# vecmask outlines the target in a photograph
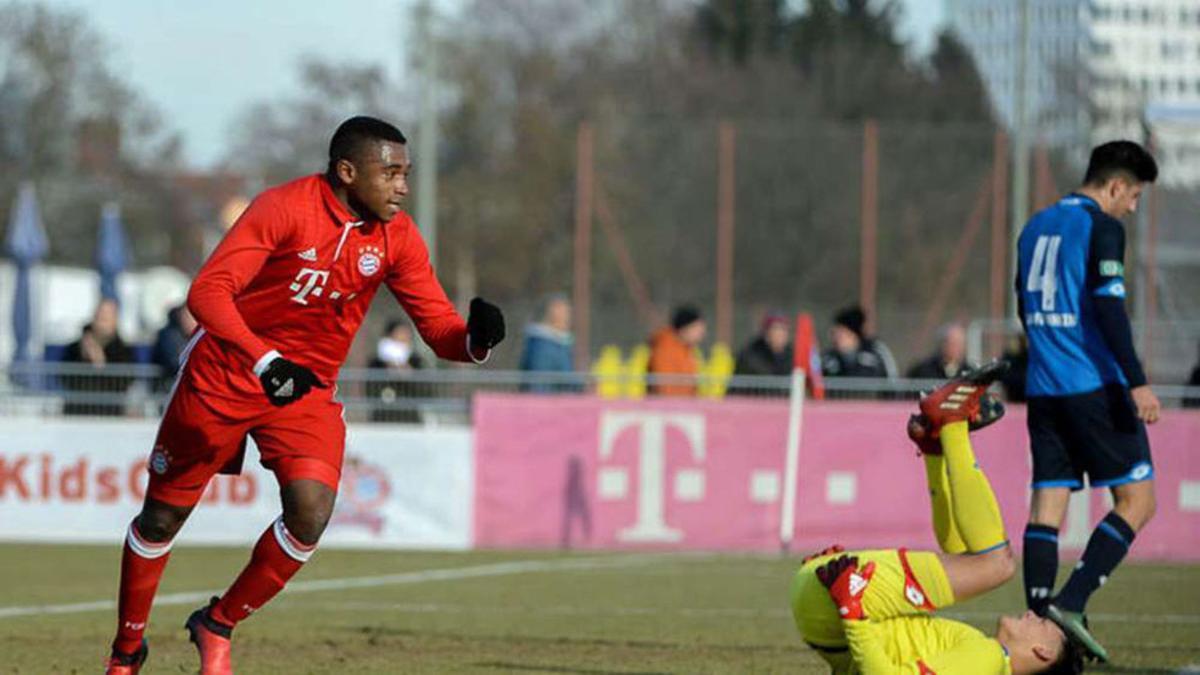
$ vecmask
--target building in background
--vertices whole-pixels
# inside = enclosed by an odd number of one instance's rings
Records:
[[[1200,188],[1200,4],[1192,0],[947,0],[947,15],[952,29],[973,55],[999,119],[1011,130],[1017,121],[1022,23],[1027,29],[1028,48],[1024,75],[1026,117],[1032,141],[1069,149],[1082,162],[1090,145],[1119,137],[1145,141],[1147,128],[1153,131],[1164,184],[1170,187]]]

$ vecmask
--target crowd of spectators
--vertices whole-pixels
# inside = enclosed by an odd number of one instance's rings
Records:
[[[371,415],[373,421],[419,422],[419,412],[411,401],[421,396],[421,387],[410,379],[412,372],[427,367],[418,349],[413,327],[405,320],[391,320],[376,344],[368,366],[378,372],[367,379],[366,394],[374,403]],[[557,374],[561,377],[532,378],[521,386],[522,391],[541,393],[583,390],[583,384],[569,379],[575,370],[571,304],[565,296],[553,295],[542,304],[538,319],[527,324],[518,367],[523,372]],[[698,350],[707,333],[705,318],[694,305],[682,305],[673,310],[670,323],[649,337],[646,372],[653,376],[646,391],[661,396],[697,396]],[[869,330],[869,318],[860,306],[847,306],[834,314],[828,334],[828,348],[819,354],[822,377],[896,379],[896,365],[888,346]],[[78,339],[63,348],[61,359],[64,363],[88,365],[97,371],[137,362],[134,349],[122,338],[118,329],[120,308],[116,300],[105,298],[98,303],[90,321],[83,326]],[[732,371],[733,376],[789,376],[795,363],[791,320],[776,310],[762,317],[757,334],[737,352]],[[122,415],[126,407],[120,397],[137,380],[126,371],[85,373],[65,371],[58,385],[69,394],[64,403],[65,415]],[[152,388],[160,393],[168,390],[180,367],[180,357],[198,326],[185,304],[171,308],[148,353],[150,361],[159,366],[161,375]],[[959,322],[942,325],[932,350],[904,372],[906,378],[936,380],[953,377],[969,369],[966,328]],[[1024,401],[1027,346],[1023,335],[1013,335],[1004,343],[1003,358],[1013,365],[1000,382],[1007,400]],[[1187,385],[1200,388],[1200,364],[1192,370]],[[752,393],[751,389],[734,384],[729,387],[730,394]],[[1200,407],[1200,396],[1185,398],[1184,407]]]

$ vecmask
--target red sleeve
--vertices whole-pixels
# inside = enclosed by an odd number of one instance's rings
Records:
[[[273,199],[266,195],[260,195],[251,204],[227,233],[193,281],[188,297],[188,308],[202,327],[211,334],[238,347],[253,361],[257,361],[272,349],[251,331],[235,304],[235,299],[258,273],[273,252],[286,237],[287,223],[283,213]]]
[[[466,362],[472,360],[467,351],[467,332],[465,322],[452,305],[436,276],[430,262],[427,247],[415,225],[409,220],[408,231],[403,237],[396,263],[392,265],[385,280],[388,287],[413,321],[422,338],[441,359]]]

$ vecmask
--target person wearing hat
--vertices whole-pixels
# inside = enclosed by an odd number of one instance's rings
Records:
[[[736,358],[735,375],[780,376],[790,375],[792,371],[792,348],[787,320],[783,314],[773,311],[763,318],[758,336],[741,350]]]
[[[651,352],[648,368],[649,374],[672,376],[688,375],[693,378],[665,378],[667,382],[652,382],[649,390],[655,394],[667,396],[696,396],[697,384],[694,379],[699,370],[694,352],[706,335],[706,325],[698,309],[688,304],[675,309],[670,326],[660,329],[650,340]],[[675,381],[679,379],[688,381]]]
[[[833,347],[822,354],[822,373],[828,377],[852,377],[891,378],[895,377],[896,369],[890,352],[882,342],[867,336],[865,332],[866,316],[861,307],[856,305],[845,308],[837,313],[830,334]]]

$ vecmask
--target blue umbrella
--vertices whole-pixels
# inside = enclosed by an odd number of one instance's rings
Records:
[[[17,198],[11,211],[6,243],[6,247],[16,266],[16,282],[12,316],[15,341],[14,364],[30,360],[28,350],[32,329],[30,278],[30,269],[48,253],[48,243],[39,212],[33,182],[24,182],[20,186]]]
[[[104,205],[101,217],[96,254],[96,264],[100,277],[100,287],[101,297],[105,299],[117,299],[116,281],[119,274],[125,270],[129,263],[129,251],[121,219],[119,206],[113,201]]]

